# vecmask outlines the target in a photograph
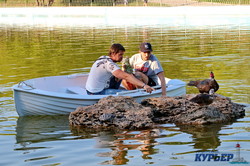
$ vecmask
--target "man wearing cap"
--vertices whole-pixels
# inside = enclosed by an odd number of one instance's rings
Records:
[[[123,79],[136,85],[137,86],[146,90],[146,92],[151,93],[154,89],[147,85],[143,82],[134,77],[134,76],[123,71],[120,68],[116,63],[117,62],[121,62],[123,58],[123,55],[125,51],[125,49],[122,45],[117,43],[118,44],[113,44],[110,48],[108,56],[102,56],[97,59],[92,66],[86,83],[86,89],[88,94],[91,95],[101,95],[116,94],[114,93],[121,91],[117,88],[119,88],[121,81],[117,80],[118,79]]]
[[[147,76],[148,78],[147,85],[152,86],[158,85],[158,78],[159,78],[162,89],[162,96],[166,96],[166,85],[164,71],[159,61],[156,56],[152,54],[153,49],[150,43],[141,43],[139,53],[132,56],[129,61],[131,66],[135,69],[135,70],[138,75],[138,72],[143,75],[143,74]]]

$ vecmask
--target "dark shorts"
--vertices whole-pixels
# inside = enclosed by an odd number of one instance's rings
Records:
[[[113,75],[111,79],[110,78],[110,83],[108,88],[106,89],[104,89],[100,92],[93,93],[88,91],[87,89],[87,94],[90,95],[103,95],[116,94],[118,92],[125,91],[120,89],[119,88],[122,80],[117,81],[115,77]]]
[[[156,86],[156,84],[152,78],[148,77],[148,85],[151,86]]]

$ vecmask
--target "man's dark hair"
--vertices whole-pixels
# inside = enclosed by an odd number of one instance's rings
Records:
[[[114,44],[113,43],[109,50],[109,56],[114,53],[116,54],[117,53],[120,51],[125,51],[125,49],[121,44],[117,43]]]

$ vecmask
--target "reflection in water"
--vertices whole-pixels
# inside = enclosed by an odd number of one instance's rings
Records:
[[[68,116],[63,115],[65,116],[29,116],[21,117],[17,120],[16,135],[16,143],[20,144],[25,147],[26,145],[34,143],[50,141],[61,139],[63,137],[70,135],[69,130],[69,125]]]
[[[180,131],[193,135],[192,136],[194,144],[194,149],[196,149],[199,151],[215,150],[216,148],[220,146],[221,142],[219,138],[219,132],[224,125],[225,127],[225,124],[213,124],[209,125],[195,125],[197,126],[189,125],[177,125],[180,129]]]
[[[101,164],[111,164],[120,165],[125,164],[130,161],[129,160],[128,151],[133,150],[138,150],[140,151],[142,155],[141,154],[142,159],[153,159],[149,156],[155,154],[159,151],[153,147],[157,144],[157,143],[155,139],[161,135],[161,129],[157,129],[137,131],[122,131],[118,129],[117,130],[99,131],[95,131],[92,129],[88,129],[80,127],[73,127],[72,125],[71,130],[73,134],[73,135],[82,136],[81,138],[86,138],[85,134],[87,134],[92,133],[92,134],[96,133],[97,144],[96,147],[99,148],[110,148],[111,150],[110,152],[106,152],[98,153],[97,156],[102,157],[110,157],[114,160],[109,161],[105,161]]]
[[[221,129],[226,124],[214,124],[212,125],[197,126],[185,125],[179,125],[172,127],[163,127],[159,126],[159,128],[145,130],[135,131],[119,131],[121,130],[114,131],[95,131],[88,129],[80,127],[75,127],[71,126],[71,131],[74,135],[81,136],[81,138],[86,138],[86,134],[92,133],[93,134],[96,132],[97,146],[99,148],[110,148],[111,152],[104,152],[96,154],[100,157],[109,157],[113,159],[111,160],[105,161],[101,164],[113,164],[118,165],[127,164],[129,161],[130,155],[128,155],[128,151],[137,150],[141,152],[141,158],[145,160],[153,158],[151,156],[160,152],[159,146],[156,147],[156,145],[173,145],[188,144],[193,146],[196,151],[202,151],[215,150],[219,147],[221,142],[218,134]],[[184,142],[185,138],[179,142],[169,142],[168,140],[177,135],[183,133],[192,134],[192,141]],[[158,139],[163,139],[167,142],[159,142]],[[184,152],[183,154],[191,152]],[[182,153],[176,153],[178,155]],[[178,151],[178,149],[175,150]]]

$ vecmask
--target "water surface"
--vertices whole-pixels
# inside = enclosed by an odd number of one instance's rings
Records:
[[[241,156],[250,161],[247,157],[250,152],[249,140],[250,122],[249,108],[250,100],[250,77],[249,72],[250,62],[249,49],[250,37],[250,26],[241,24],[240,25],[224,26],[185,27],[157,25],[153,26],[129,26],[77,27],[40,27],[11,25],[0,25],[0,139],[0,165],[13,165],[18,162],[18,165],[136,165],[201,165],[201,162],[195,162],[195,155],[199,152],[212,151],[236,154],[235,143],[241,143]],[[161,62],[167,77],[180,79],[186,82],[190,80],[209,78],[209,72],[213,71],[220,86],[218,93],[231,98],[233,102],[247,104],[246,117],[230,123],[204,126],[183,126],[172,124],[164,124],[151,132],[147,130],[141,131],[97,131],[71,127],[68,123],[68,116],[42,116],[18,117],[14,106],[12,86],[20,81],[37,77],[83,73],[88,73],[91,65],[99,56],[107,54],[108,49],[112,43],[122,43],[126,49],[125,56],[131,56],[138,51],[138,46],[142,41],[152,42],[154,53]],[[187,93],[198,93],[197,89],[187,86]],[[228,165],[228,162],[220,161],[219,165]],[[206,165],[214,165],[214,162],[205,162]]]

